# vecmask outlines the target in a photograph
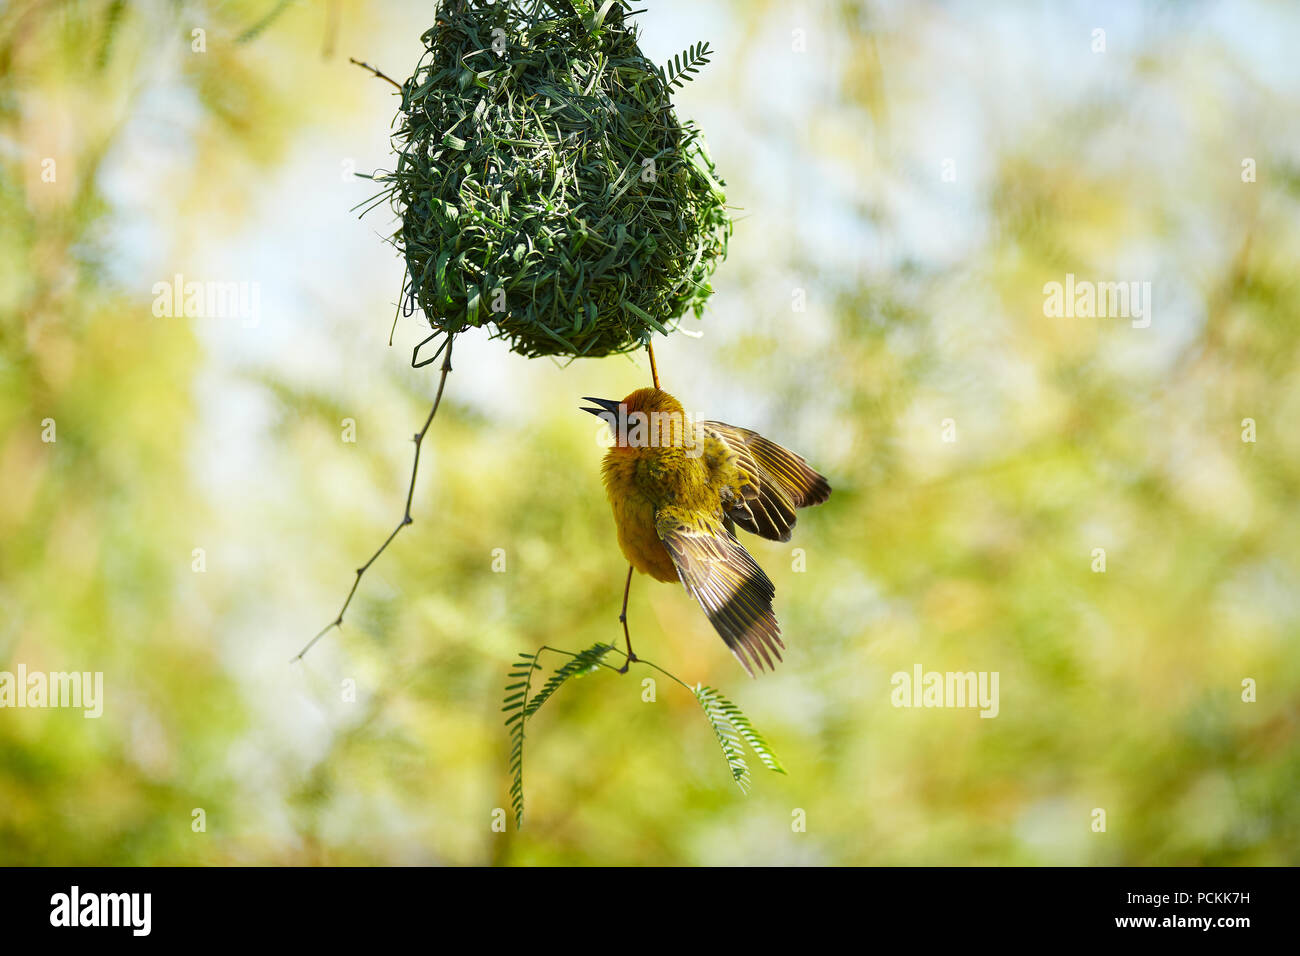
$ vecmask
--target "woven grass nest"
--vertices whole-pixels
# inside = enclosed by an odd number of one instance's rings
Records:
[[[626,2],[578,0],[453,0],[440,7],[435,25],[422,36],[426,51],[404,85],[394,142],[398,156],[395,171],[377,176],[402,224],[393,238],[408,266],[403,301],[410,312],[418,305],[435,331],[452,335],[471,327],[485,327],[523,356],[595,357],[630,351],[648,343],[653,332],[668,334],[689,309],[698,319],[712,290],[708,280],[726,252],[732,226],[721,180],[695,125],[677,120],[669,94],[708,60],[708,45],[698,43],[660,70],[642,54]]]

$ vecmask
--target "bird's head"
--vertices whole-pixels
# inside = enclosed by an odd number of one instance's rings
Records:
[[[609,424],[616,441],[616,447],[627,449],[682,445],[688,438],[688,424],[683,407],[673,396],[657,388],[642,388],[632,392],[621,401],[586,397],[584,401],[591,402],[595,407],[581,406],[583,410],[601,418]]]

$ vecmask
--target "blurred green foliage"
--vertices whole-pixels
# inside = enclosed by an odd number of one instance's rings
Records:
[[[837,489],[827,505],[802,514],[791,545],[749,542],[774,581],[789,654],[776,674],[750,683],[681,589],[637,580],[629,619],[639,653],[738,702],[780,754],[789,776],[764,774],[741,796],[692,695],[662,679],[646,704],[643,672],[595,674],[565,686],[529,726],[527,828],[492,831],[493,811],[510,806],[500,688],[515,656],[547,643],[575,650],[617,638],[622,564],[598,476],[599,447],[579,395],[625,395],[647,372],[624,358],[557,367],[459,343],[447,398],[425,445],[413,523],[366,577],[344,627],[294,667],[287,660],[338,607],[352,573],[401,515],[412,433],[426,414],[435,380],[383,346],[401,269],[360,315],[337,306],[363,270],[314,267],[315,307],[288,306],[242,339],[259,360],[233,355],[203,323],[152,317],[152,283],[185,268],[196,245],[247,242],[249,228],[295,230],[260,220],[257,182],[339,163],[313,136],[383,143],[393,106],[377,82],[320,51],[337,26],[344,59],[403,31],[413,58],[428,5],[293,5],[242,44],[273,3],[10,3],[0,18],[0,669],[104,671],[105,716],[86,721],[77,710],[0,710],[0,864],[515,863],[1251,864],[1300,862],[1300,654],[1300,489],[1299,120],[1288,79],[1259,68],[1253,47],[1186,12],[1115,5],[1106,62],[1088,60],[1089,25],[1020,14],[1012,33],[980,6],[813,4],[798,22],[775,2],[717,5],[716,60],[679,108],[698,115],[743,218],[702,340],[676,336],[659,347],[664,386],[708,415],[755,427],[808,456]],[[159,93],[185,106],[185,159],[152,184],[150,218],[162,251],[140,268],[109,182],[147,161],[136,123],[159,110]],[[1042,286],[1065,275],[1154,281],[1156,312],[1149,330],[1120,319],[1047,319]],[[1000,672],[1000,715],[891,707],[891,674],[924,669]],[[1053,83],[1016,87],[1010,51],[1050,37],[1080,52]],[[940,177],[952,102],[963,95],[981,133],[953,183]],[[1296,12],[1271,8],[1275,32],[1297,37]],[[792,56],[795,30],[804,30],[816,70]],[[207,52],[190,55],[191,29],[202,20]],[[334,239],[378,244],[372,225]],[[356,419],[358,443],[340,442],[340,420]],[[755,76],[781,79],[781,96],[755,87]],[[317,254],[282,250],[277,269]],[[1241,181],[1243,157],[1257,161],[1258,181]],[[806,312],[789,311],[793,288],[806,290]],[[1093,808],[1107,811],[1107,832],[1091,831]]]

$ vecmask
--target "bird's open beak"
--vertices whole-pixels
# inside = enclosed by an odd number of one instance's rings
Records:
[[[615,420],[617,420],[619,410],[620,402],[616,400],[611,400],[588,397],[584,397],[583,401],[592,402],[599,408],[579,407],[584,411],[600,417],[607,415],[613,415]]]

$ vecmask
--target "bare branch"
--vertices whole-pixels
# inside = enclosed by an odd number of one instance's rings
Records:
[[[392,85],[400,92],[404,89],[399,83],[376,68],[365,62],[350,57],[348,61],[371,72],[373,75],[386,81]]]
[[[446,343],[438,388],[432,408],[421,430],[413,436],[415,448],[411,478],[402,519],[374,554],[357,570],[355,579],[345,601],[336,618],[314,636],[290,662],[298,661],[324,636],[332,629],[341,627],[346,612],[356,592],[363,575],[385,550],[402,529],[413,522],[411,510],[422,442],[434,419],[439,407],[448,375],[452,370],[451,361],[454,336],[449,335]]]

